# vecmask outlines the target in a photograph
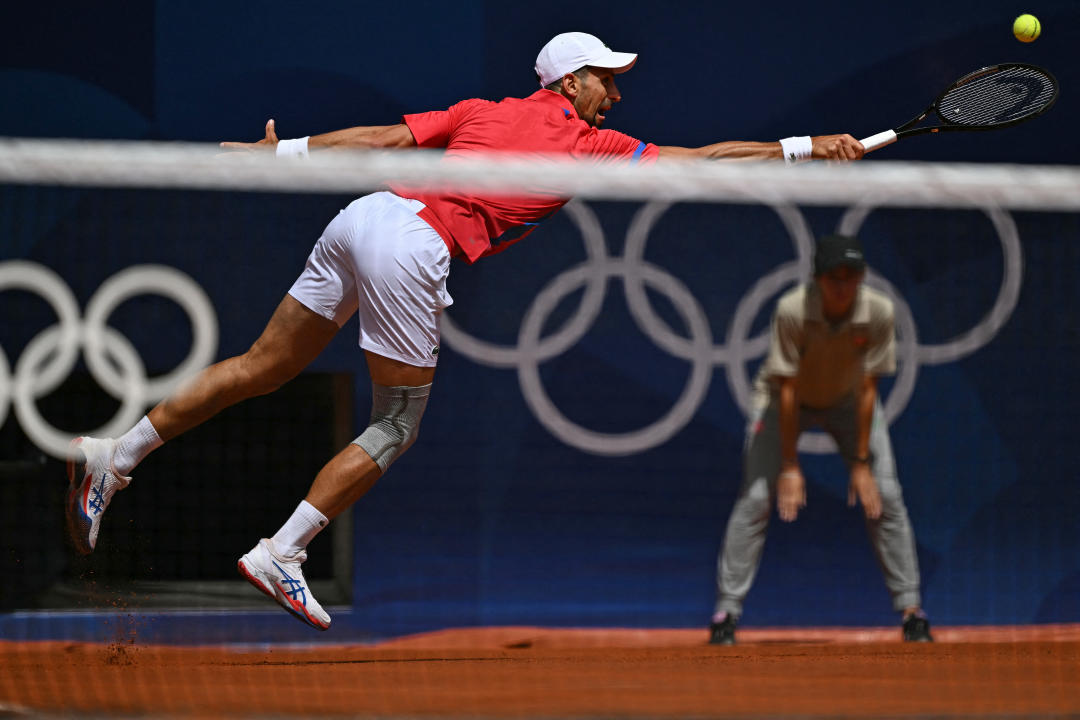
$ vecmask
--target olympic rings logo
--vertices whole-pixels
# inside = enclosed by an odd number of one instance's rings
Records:
[[[751,325],[767,300],[810,275],[814,237],[797,206],[772,205],[793,241],[796,259],[778,267],[758,280],[738,303],[723,344],[716,345],[704,310],[684,284],[661,268],[643,259],[648,234],[671,203],[649,202],[638,211],[628,229],[623,257],[609,257],[599,220],[585,204],[574,201],[564,208],[582,233],[587,260],[559,274],[537,295],[523,316],[516,346],[495,345],[464,332],[445,312],[442,319],[442,338],[450,347],[480,364],[501,368],[516,368],[524,399],[541,424],[564,443],[595,455],[621,456],[643,452],[666,442],[689,423],[706,396],[714,366],[724,366],[729,386],[745,416],[750,410],[752,389],[746,363],[764,355],[768,346],[768,330],[750,338]],[[538,365],[563,353],[584,337],[600,312],[609,278],[621,278],[631,314],[636,324],[660,349],[691,364],[690,375],[679,398],[664,416],[646,427],[623,433],[601,433],[572,423],[553,403],[542,385]],[[889,424],[902,413],[912,395],[920,366],[952,362],[979,350],[995,336],[1015,309],[1022,284],[1023,256],[1017,228],[1010,215],[998,207],[983,208],[998,234],[1004,258],[1004,275],[996,300],[987,315],[967,331],[941,344],[919,344],[916,325],[909,305],[887,279],[868,270],[866,283],[885,293],[895,302],[899,373],[883,408]],[[542,327],[561,299],[583,286],[584,294],[575,315],[552,335],[541,337]],[[654,311],[645,292],[645,285],[666,296],[687,325],[689,339],[674,331]],[[874,207],[870,203],[849,208],[841,218],[837,232],[855,235]],[[835,444],[826,433],[803,433],[798,449],[813,453],[835,452]]]
[[[749,413],[752,393],[747,363],[766,354],[768,343],[767,331],[750,337],[751,325],[767,300],[810,275],[813,236],[800,211],[793,205],[772,205],[793,241],[796,258],[761,277],[739,301],[722,345],[714,344],[710,324],[699,302],[680,280],[643,258],[649,232],[671,204],[653,201],[640,208],[628,229],[624,256],[609,257],[599,220],[585,204],[573,201],[564,209],[582,233],[587,259],[555,277],[534,299],[523,317],[516,346],[497,345],[469,335],[444,314],[441,333],[446,344],[481,365],[516,369],[525,401],[540,423],[564,443],[590,453],[615,456],[641,453],[668,441],[691,421],[707,394],[714,367],[724,366],[730,389],[744,414]],[[130,428],[147,408],[170,394],[181,382],[214,360],[219,330],[215,310],[202,288],[187,275],[166,266],[133,266],[110,277],[90,300],[83,320],[71,290],[54,271],[27,261],[0,262],[0,290],[21,289],[40,294],[55,310],[59,323],[42,331],[27,344],[13,371],[0,346],[0,427],[5,422],[10,406],[30,439],[42,450],[58,458],[65,458],[71,434],[54,428],[40,415],[35,400],[53,391],[71,373],[82,347],[93,378],[122,405],[113,419],[90,434],[114,437]],[[562,354],[584,337],[601,311],[609,278],[621,278],[630,311],[637,326],[662,350],[691,364],[690,374],[679,398],[665,415],[648,426],[625,433],[601,433],[572,423],[554,404],[541,383],[539,365]],[[941,344],[921,345],[910,306],[884,277],[868,271],[867,283],[891,296],[896,309],[899,373],[883,408],[889,424],[902,413],[912,395],[920,367],[951,362],[971,354],[990,342],[1015,310],[1022,284],[1023,256],[1018,231],[1010,215],[999,207],[984,208],[999,237],[1004,258],[1004,275],[996,300],[987,315],[967,331]],[[166,375],[149,379],[139,354],[125,337],[104,323],[124,300],[139,294],[158,294],[176,301],[192,320],[193,344],[187,358]],[[564,297],[583,286],[584,294],[575,315],[552,335],[541,337],[543,324]],[[673,331],[654,311],[645,292],[646,285],[666,296],[685,322],[690,338]],[[852,207],[841,218],[837,232],[855,235],[874,208],[871,203]],[[822,433],[803,433],[799,449],[822,454],[836,450],[830,437]]]
[[[4,425],[10,406],[28,437],[40,449],[57,458],[66,458],[72,434],[55,428],[41,416],[35,401],[56,389],[70,374],[82,349],[92,376],[107,392],[122,403],[117,413],[108,423],[89,434],[101,436],[118,436],[136,423],[148,407],[169,395],[180,383],[213,361],[217,350],[218,326],[215,310],[202,288],[190,277],[173,268],[156,265],[131,266],[107,279],[88,302],[85,317],[81,317],[76,297],[55,271],[29,261],[0,261],[0,291],[16,289],[38,294],[52,306],[59,322],[36,335],[24,349],[12,373],[6,354],[0,346],[0,426]],[[172,299],[186,311],[192,323],[193,343],[189,354],[172,372],[148,379],[142,358],[127,338],[105,323],[116,307],[134,295],[154,294]]]

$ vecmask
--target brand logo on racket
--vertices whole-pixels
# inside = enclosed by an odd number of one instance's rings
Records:
[[[1011,78],[997,81],[997,84],[1011,91],[1013,95],[1020,96],[1019,100],[1010,107],[1003,110],[999,115],[994,118],[995,122],[1006,122],[1022,116],[1029,110],[1031,104],[1045,88],[1045,83],[1032,78],[1021,78]]]

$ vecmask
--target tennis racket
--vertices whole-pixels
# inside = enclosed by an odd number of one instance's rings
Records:
[[[1057,80],[1046,70],[1030,64],[1011,63],[986,67],[965,75],[950,86],[919,115],[898,128],[878,133],[860,141],[868,152],[908,136],[947,131],[980,131],[1009,127],[1043,114],[1054,104],[1059,92]],[[933,111],[943,124],[930,126],[916,127]]]

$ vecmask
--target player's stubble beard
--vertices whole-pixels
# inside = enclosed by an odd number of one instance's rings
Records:
[[[605,119],[603,115],[612,109],[610,103],[605,108],[603,102],[591,112],[584,112],[577,108],[579,117],[592,127],[600,129]]]

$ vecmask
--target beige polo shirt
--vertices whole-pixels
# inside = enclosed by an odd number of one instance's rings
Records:
[[[857,388],[865,375],[880,376],[894,373],[896,369],[893,303],[888,297],[864,285],[860,286],[851,314],[846,320],[833,324],[824,318],[820,292],[816,282],[811,281],[784,294],[779,300],[772,320],[769,351],[755,382],[755,389],[762,393],[777,389],[776,377],[797,377],[800,405],[821,410],[834,405]]]

